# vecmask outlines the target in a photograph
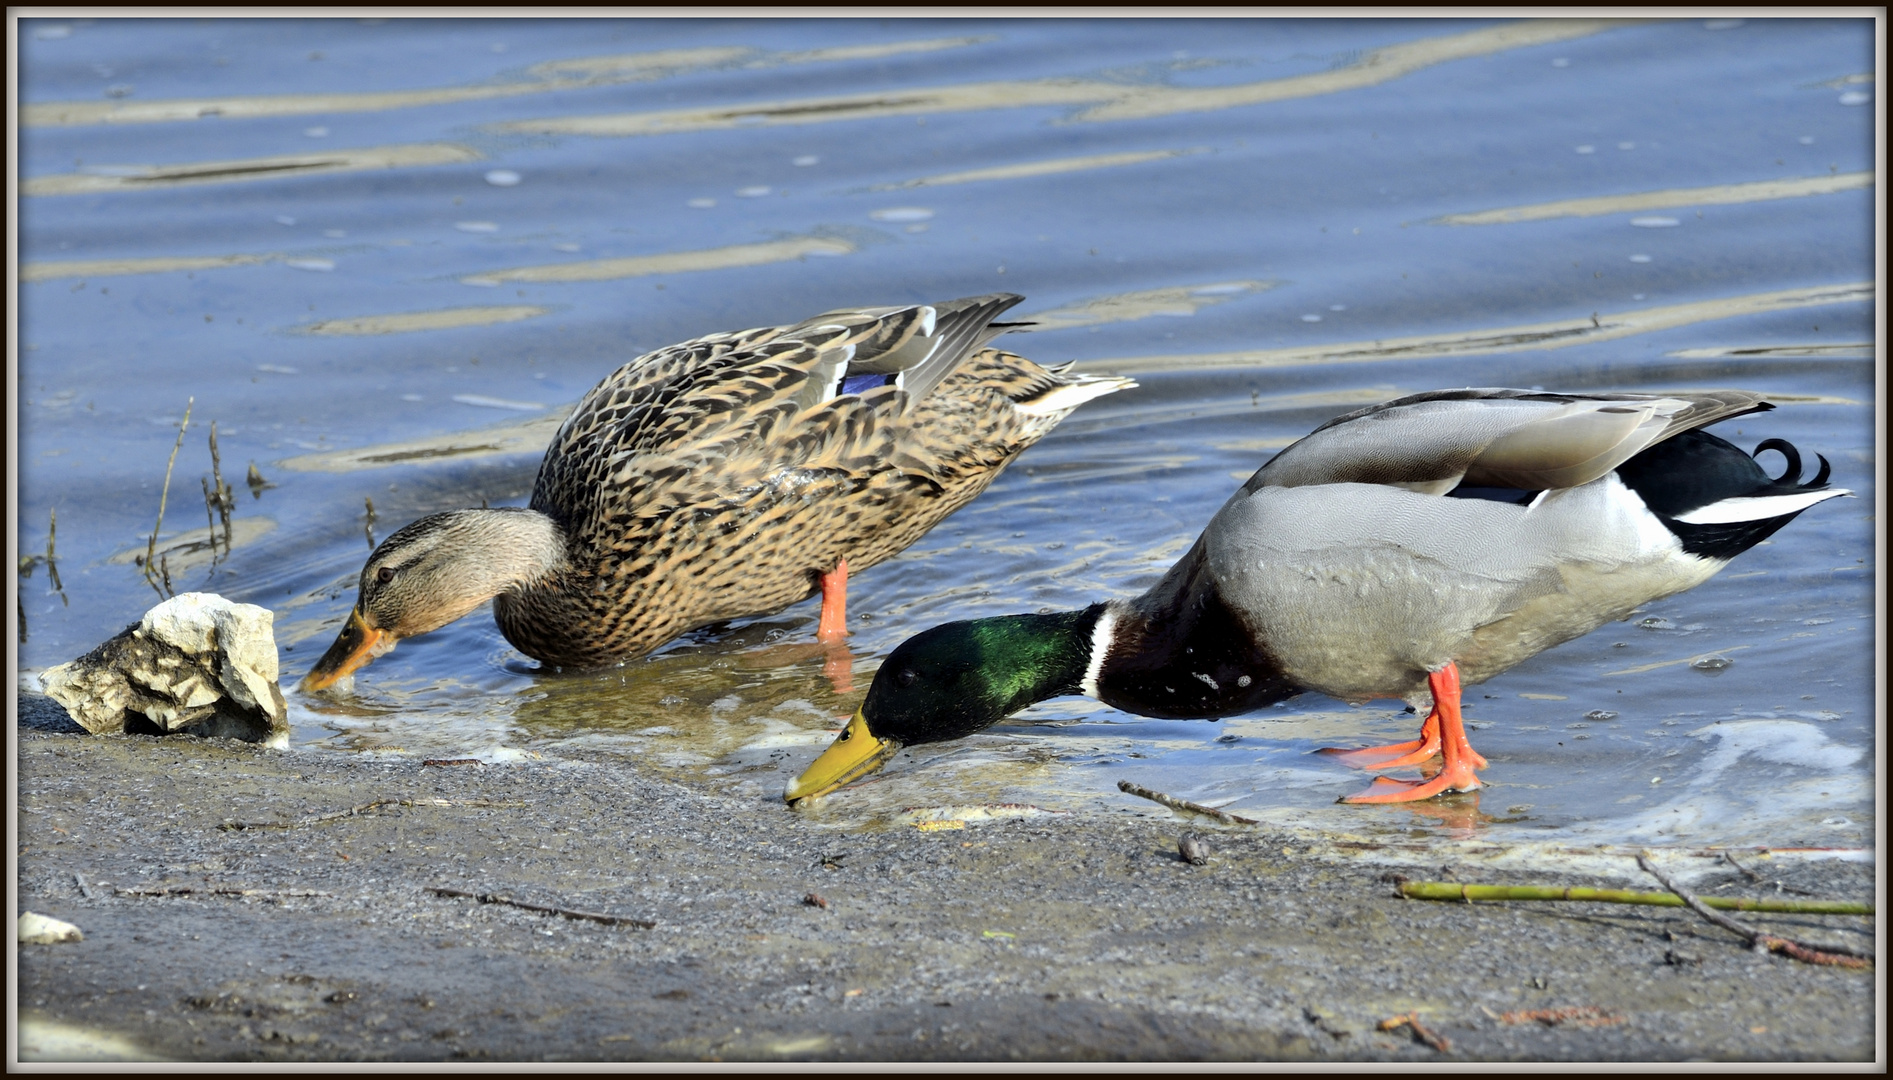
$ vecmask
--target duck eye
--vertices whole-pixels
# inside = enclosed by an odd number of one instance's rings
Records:
[[[376,571],[376,581],[381,584],[386,584],[391,581],[395,574],[394,568],[383,566]]]
[[[904,669],[896,673],[895,680],[898,685],[902,687],[907,687],[912,685],[917,679],[917,673],[911,669]]]

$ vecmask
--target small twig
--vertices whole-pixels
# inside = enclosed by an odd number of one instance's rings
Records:
[[[218,828],[229,831],[275,828],[290,828],[353,817],[387,806],[396,805],[406,807],[454,807],[516,808],[525,805],[521,802],[477,799],[464,800],[430,799],[403,799],[387,798],[336,811],[313,815],[289,821],[253,822],[224,822]]]
[[[1396,887],[1404,898],[1468,902],[1477,901],[1584,901],[1674,907],[1686,906],[1679,897],[1670,893],[1576,887],[1477,885],[1454,882],[1420,882],[1400,881]],[[1752,900],[1720,897],[1697,897],[1700,903],[1714,909],[1802,914],[1850,915],[1874,915],[1874,906],[1870,903],[1835,901]]]
[[[167,896],[190,895],[293,897],[328,897],[333,895],[325,891],[302,889],[260,889],[229,886],[210,886],[170,885],[166,886],[141,886],[115,887],[114,894],[124,896]]]
[[[1764,878],[1743,866],[1735,860],[1732,854],[1725,850],[1721,854],[1722,859],[1753,882],[1758,883],[1764,882]]]
[[[1378,1025],[1378,1031],[1389,1032],[1403,1026],[1408,1027],[1417,1041],[1422,1042],[1443,1054],[1451,1053],[1450,1041],[1426,1028],[1414,1013],[1400,1015],[1381,1021]]]
[[[1126,793],[1153,801],[1177,811],[1199,814],[1227,823],[1247,825],[1259,824],[1257,820],[1226,812],[1149,789],[1129,781],[1120,780],[1118,784],[1119,789]]]
[[[253,462],[249,463],[246,482],[253,495],[253,499],[259,499],[263,491],[278,486],[266,480]]]
[[[1519,1010],[1496,1014],[1486,1009],[1488,1015],[1506,1025],[1534,1022],[1553,1027],[1568,1023],[1592,1027],[1616,1025],[1625,1022],[1626,1016],[1612,1013],[1598,1006],[1573,1006],[1553,1009]]]
[[[217,509],[220,516],[223,530],[225,555],[229,554],[232,544],[231,514],[234,509],[234,499],[231,489],[221,476],[220,457],[217,439],[216,421],[210,425],[209,440],[209,448],[213,463],[214,491]]]
[[[178,435],[168,463],[161,495],[160,505],[154,529],[149,540],[143,566],[146,579],[156,590],[158,586],[152,577],[152,564],[156,554],[156,541],[161,530],[163,517],[168,499],[168,489],[177,454],[182,444],[195,400],[193,395],[187,402],[187,408],[179,427]],[[170,586],[167,573],[166,590]]]
[[[69,606],[69,600],[63,592],[63,586],[58,572],[55,551],[56,525],[56,508],[52,508],[50,512],[47,545],[44,560],[47,565],[52,583],[64,602]]]
[[[1818,894],[1802,889],[1786,885],[1777,879],[1772,882],[1738,863],[1728,851],[1724,850],[1721,854],[1722,858],[1741,873],[1757,884],[1772,883],[1778,892],[1789,892],[1805,896],[1813,896]]]
[[[428,891],[443,897],[473,899],[484,904],[496,904],[516,907],[521,909],[556,915],[569,919],[599,922],[606,925],[627,925],[647,929],[655,928],[656,921],[576,910],[515,900],[495,893],[479,893],[443,887],[428,887]]]
[[[1655,867],[1649,852],[1645,851],[1637,856],[1638,865],[1681,899],[1684,904],[1706,920],[1746,939],[1756,951],[1775,951],[1809,963],[1857,968],[1870,966],[1873,958],[1849,949],[1835,946],[1812,946],[1789,939],[1766,934],[1716,912],[1697,897],[1683,889]]]
[[[200,476],[200,485],[202,489],[205,503],[207,518],[207,536],[212,556],[212,567],[217,563],[217,541],[215,513],[215,499],[211,492],[209,478]]]

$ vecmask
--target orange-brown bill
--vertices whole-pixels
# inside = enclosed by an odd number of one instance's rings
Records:
[[[358,606],[352,611],[348,621],[332,644],[302,681],[299,688],[305,692],[325,689],[393,648],[396,640],[393,634],[367,625]]]

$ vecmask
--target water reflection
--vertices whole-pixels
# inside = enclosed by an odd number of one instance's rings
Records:
[[[1467,697],[1490,788],[1415,808],[1335,807],[1363,779],[1310,751],[1408,738],[1416,719],[1389,702],[1354,708],[1312,696],[1219,724],[1154,721],[1064,699],[961,744],[907,750],[871,781],[804,812],[811,827],[918,828],[905,808],[1023,805],[1082,814],[1161,813],[1118,792],[1120,778],[1264,819],[1382,844],[1406,835],[1861,846],[1873,843],[1876,310],[1872,21],[1459,20],[743,21],[26,20],[22,25],[18,541],[35,552],[56,510],[62,593],[42,574],[18,580],[27,670],[71,659],[140,615],[152,593],[121,553],[144,549],[183,401],[222,425],[227,466],[250,460],[276,487],[237,507],[228,557],[189,565],[194,530],[162,538],[184,583],[273,608],[287,677],[299,675],[349,610],[372,499],[379,532],[444,508],[523,503],[544,447],[572,401],[631,355],[715,330],[772,324],[843,304],[1018,290],[1041,329],[1007,341],[1038,361],[1137,375],[1140,388],[1088,405],[916,548],[856,579],[851,693],[812,640],[813,605],[694,636],[607,674],[540,673],[479,614],[390,654],[339,701],[290,696],[296,737],[305,747],[508,763],[557,750],[664,769],[765,812],[856,703],[881,655],[930,623],[1134,596],[1181,553],[1228,494],[1272,453],[1333,415],[1416,390],[1473,384],[1631,390],[1756,388],[1782,407],[1721,433],[1745,447],[1779,436],[1833,461],[1836,483],[1861,493],[1796,522],[1707,585],[1542,655]],[[172,501],[212,468],[201,443],[185,444]]]

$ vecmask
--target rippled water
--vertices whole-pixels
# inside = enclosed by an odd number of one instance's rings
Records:
[[[90,649],[159,598],[132,561],[150,535],[180,417],[191,408],[159,539],[175,589],[207,589],[275,610],[287,684],[302,675],[345,616],[370,543],[417,515],[462,505],[524,503],[543,445],[568,404],[631,355],[706,332],[787,322],[830,308],[1017,290],[1047,328],[1008,344],[1040,361],[1137,376],[1141,387],[1085,406],[968,507],[902,556],[854,579],[856,670],[933,622],[1136,595],[1182,553],[1232,488],[1281,447],[1333,415],[1402,393],[1460,384],[1627,390],[1760,389],[1782,407],[1716,429],[1746,446],[1776,436],[1823,455],[1860,499],[1822,504],[1704,586],[1545,654],[1468,693],[1474,741],[1491,761],[1484,792],[1401,809],[1333,806],[1363,781],[1309,749],[1406,738],[1417,720],[1390,702],[1355,708],[1313,695],[1221,724],[1147,720],[1067,698],[969,741],[905,752],[878,779],[823,801],[812,819],[857,823],[905,806],[1018,802],[1079,813],[1146,812],[1116,780],[1338,833],[1859,848],[1873,843],[1875,382],[1873,23],[1869,20],[1502,21],[42,20],[21,22],[19,550],[42,552],[56,511],[59,591],[41,565],[19,578],[22,676]],[[541,676],[480,613],[376,662],[340,700],[291,697],[295,750],[515,759],[555,745],[637,755],[782,813],[779,794],[859,696],[835,694],[809,651],[814,604],[683,640],[647,660],[599,675]],[[212,421],[237,502],[233,552],[211,563],[201,491]]]

